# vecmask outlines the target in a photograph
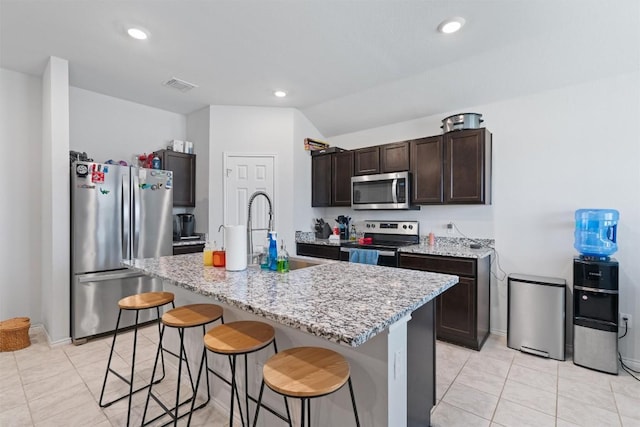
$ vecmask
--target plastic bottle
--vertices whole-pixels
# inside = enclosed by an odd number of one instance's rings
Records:
[[[430,246],[434,246],[435,244],[435,236],[433,232],[430,232],[428,236],[428,245]]]
[[[282,240],[282,244],[281,245],[279,253],[278,251],[277,266],[277,271],[281,273],[285,273],[289,271],[289,255],[284,245],[284,240]]]
[[[270,239],[268,236],[266,239],[265,245],[262,250],[262,252],[260,255],[260,265],[261,269],[269,269],[269,253]]]
[[[268,233],[270,237],[269,242],[269,269],[273,271],[277,271],[277,234],[274,230]]]
[[[226,263],[226,251],[222,248],[218,248],[214,241],[214,245],[215,249],[213,251],[213,266],[216,267],[225,267]]]
[[[352,224],[351,227],[349,235],[349,240],[354,241],[357,239],[357,232],[354,224]]]
[[[155,169],[160,169],[161,167],[161,163],[160,158],[156,155],[155,155],[152,160],[152,168]]]
[[[213,266],[213,248],[210,244],[208,240],[207,236],[205,236],[205,247],[203,253],[203,260],[204,266]]]

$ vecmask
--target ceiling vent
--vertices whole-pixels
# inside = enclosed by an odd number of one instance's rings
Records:
[[[164,85],[178,90],[182,92],[186,92],[194,88],[199,87],[196,85],[188,82],[174,77],[162,83]]]

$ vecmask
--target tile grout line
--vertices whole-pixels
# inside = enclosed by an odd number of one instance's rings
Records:
[[[508,378],[515,360],[515,356],[514,356],[511,361],[509,368],[505,377],[504,383],[499,396],[498,399],[496,406],[492,414],[490,421],[492,423],[494,422],[495,414],[496,416],[497,409],[502,399],[502,395],[506,386],[506,382]]]

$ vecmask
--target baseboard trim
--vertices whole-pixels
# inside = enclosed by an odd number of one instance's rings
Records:
[[[70,337],[68,337],[55,341],[52,340],[43,324],[37,324],[30,327],[30,332],[36,333],[41,332],[46,336],[47,342],[50,347],[57,347],[69,344],[72,342]]]

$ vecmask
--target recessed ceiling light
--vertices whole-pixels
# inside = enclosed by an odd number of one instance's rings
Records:
[[[277,90],[273,92],[274,96],[281,98],[283,98],[287,96],[287,93],[285,91],[279,90]]]
[[[132,27],[127,30],[128,35],[133,38],[139,40],[145,40],[148,38],[148,34],[146,31],[139,28]]]
[[[465,22],[464,18],[458,17],[455,17],[444,20],[438,27],[438,31],[446,34],[450,34],[456,32],[461,29]]]

